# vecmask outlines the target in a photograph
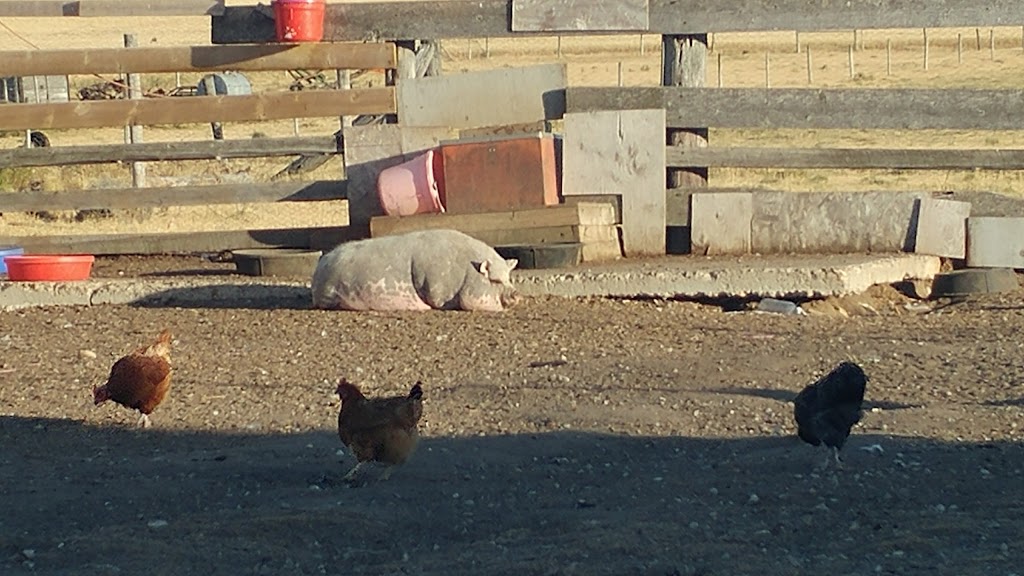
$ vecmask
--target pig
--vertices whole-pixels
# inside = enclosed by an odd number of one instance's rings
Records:
[[[446,229],[436,229],[362,240],[341,244],[320,258],[312,278],[313,308],[327,309],[393,311],[398,310],[446,310],[501,311],[518,301],[518,296],[510,281],[510,274],[519,262],[515,259],[504,259],[490,246],[459,231]]]

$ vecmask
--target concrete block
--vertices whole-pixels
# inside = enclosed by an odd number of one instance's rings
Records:
[[[349,222],[354,231],[362,231],[362,237],[368,236],[369,222],[372,217],[384,214],[376,190],[376,180],[381,171],[407,161],[429,149],[437,147],[441,141],[455,137],[456,130],[445,127],[408,127],[392,124],[372,126],[347,126],[343,128],[349,217]]]
[[[531,137],[484,138],[471,141],[454,141],[441,143],[445,205],[446,212],[453,213],[499,212],[555,205],[559,204],[558,186],[556,170],[554,138],[550,135],[535,134]]]
[[[966,255],[967,228],[966,223],[971,211],[971,203],[925,197],[920,199],[916,231],[915,252],[950,258],[964,259]]]
[[[697,193],[691,195],[691,252],[701,255],[737,254],[748,254],[751,248],[751,223],[753,215],[753,195],[749,193]]]
[[[751,250],[756,253],[829,253],[909,251],[913,249],[916,200],[931,196],[923,192],[892,192],[800,193],[758,191],[753,193],[753,216],[751,226]]]
[[[623,251],[626,256],[664,255],[666,228],[665,155],[665,109],[590,112],[565,114],[563,154],[562,196],[603,194],[622,195],[622,237]]]
[[[967,221],[967,266],[972,267],[987,267],[1024,269],[1024,217],[970,217]]]
[[[563,117],[565,109],[566,68],[564,64],[545,64],[536,66],[497,69],[478,72],[400,80],[397,85],[397,96],[399,123],[404,126],[449,126],[456,129],[519,124]]]

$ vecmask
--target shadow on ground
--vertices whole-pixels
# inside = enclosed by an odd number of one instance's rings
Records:
[[[425,439],[415,457],[389,480],[352,488],[338,482],[353,460],[335,453],[340,446],[332,430],[290,434],[235,434],[92,426],[69,420],[4,417],[0,419],[0,565],[4,574],[385,574],[794,574],[811,572],[906,574],[1006,574],[1018,570],[1024,544],[1020,496],[1024,450],[1018,443],[952,444],[884,436],[853,436],[845,452],[846,468],[838,473],[814,471],[825,454],[786,436],[730,440],[626,436],[566,431],[546,434]],[[884,447],[882,454],[861,449],[873,443]]]
[[[273,309],[306,310],[313,308],[310,288],[301,286],[266,284],[216,284],[163,290],[134,301],[133,306],[145,308],[163,308],[244,309],[266,310]]]

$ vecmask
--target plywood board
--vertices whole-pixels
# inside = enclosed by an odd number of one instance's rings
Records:
[[[628,110],[566,114],[563,154],[562,194],[566,197],[583,194],[619,194],[622,198],[622,234],[623,250],[626,256],[665,254],[666,214],[665,170],[665,111],[661,109],[649,110]]]
[[[362,227],[368,235],[370,218],[384,214],[375,189],[377,178],[381,171],[409,160],[429,149],[437,147],[440,142],[454,137],[457,132],[446,127],[413,127],[391,124],[370,126],[346,126],[343,130],[346,173],[350,224],[354,227]]]
[[[521,124],[562,117],[565,107],[566,68],[564,64],[546,64],[535,66],[498,69],[452,75],[402,79],[397,82],[397,94],[399,123],[405,126],[448,126],[459,129],[488,126]]]
[[[753,213],[753,195],[749,193],[708,193],[696,192],[691,195],[691,252],[702,255],[745,254],[751,252],[751,225]]]
[[[919,200],[919,206],[916,231],[915,252],[949,258],[962,259],[966,257],[967,230],[966,222],[971,213],[971,203],[965,202],[924,197]]]
[[[648,0],[512,0],[512,30],[518,32],[610,31],[626,32],[631,31],[647,31],[648,25]]]

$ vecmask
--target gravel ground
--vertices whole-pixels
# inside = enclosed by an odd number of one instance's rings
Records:
[[[534,298],[507,313],[353,313],[290,309],[101,307],[25,310],[0,314],[0,574],[505,574],[526,575],[957,574],[1024,574],[1024,388],[1021,293],[923,305],[884,287],[858,298],[820,303],[821,316],[783,316],[723,310],[688,302]],[[339,481],[354,461],[337,440],[335,382],[343,374],[372,394],[402,393],[418,378],[425,386],[424,440],[413,458],[389,480],[351,488]],[[871,378],[866,416],[844,451],[844,470],[818,470],[826,454],[795,439],[790,400],[799,389],[846,358],[862,363]],[[168,400],[154,412],[152,429],[135,429],[137,414],[113,405],[91,406],[90,386],[103,380],[113,359],[155,336],[163,326],[175,331],[174,380]],[[140,272],[126,259],[97,265],[97,275]]]

